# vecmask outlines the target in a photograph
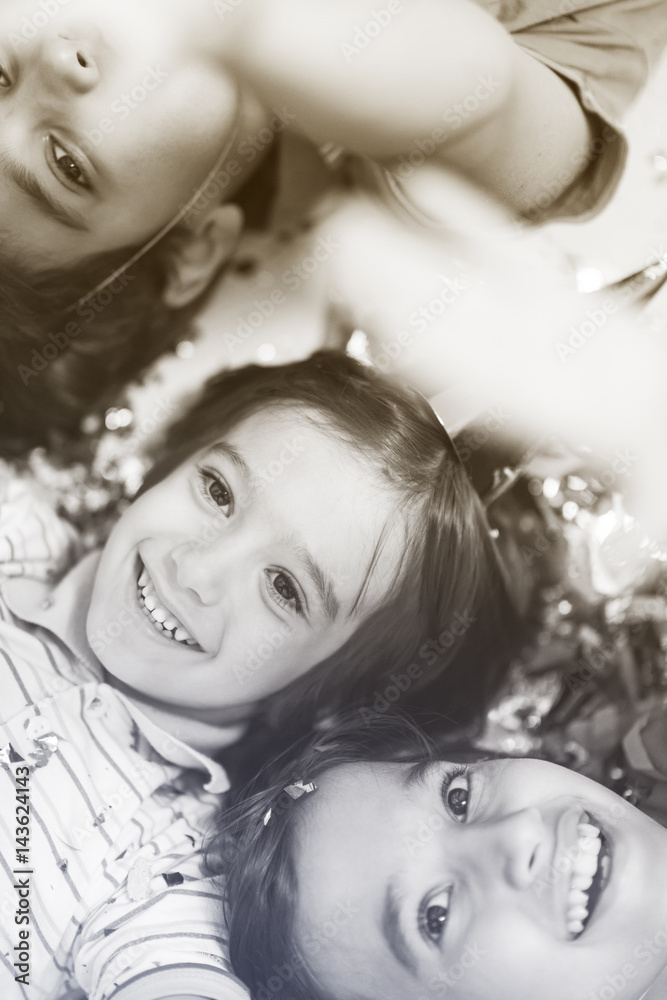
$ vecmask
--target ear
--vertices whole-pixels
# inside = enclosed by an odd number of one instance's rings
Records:
[[[162,299],[169,309],[180,309],[190,304],[209,287],[222,265],[228,261],[236,248],[242,232],[244,219],[242,210],[235,204],[225,204],[212,207],[193,226],[180,230],[170,242],[167,248],[167,279]]]

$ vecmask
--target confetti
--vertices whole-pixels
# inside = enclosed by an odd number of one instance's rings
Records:
[[[152,875],[152,867],[150,862],[146,859],[140,858],[134,864],[128,873],[127,886],[128,897],[133,901],[138,901],[146,899],[152,895],[152,891],[150,886]]]
[[[24,759],[21,755],[16,752],[11,743],[9,743],[0,750],[0,764],[7,767],[9,764],[16,763],[23,761]]]
[[[284,790],[291,798],[295,800],[306,794],[313,792],[317,789],[317,785],[313,782],[306,784],[300,780],[290,785],[286,786]]]

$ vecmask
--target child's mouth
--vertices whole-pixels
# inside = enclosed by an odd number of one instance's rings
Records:
[[[566,921],[567,930],[571,940],[579,938],[586,928],[599,901],[601,895],[608,883],[611,869],[611,855],[607,839],[598,825],[588,813],[583,813],[577,828],[578,838],[570,878],[570,887],[567,898]]]
[[[141,563],[137,584],[137,591],[139,603],[148,619],[157,631],[167,640],[191,646],[198,646],[183,624],[171,610],[167,608],[159,598],[152,580],[145,566]]]

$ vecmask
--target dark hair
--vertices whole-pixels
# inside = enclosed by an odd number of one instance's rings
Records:
[[[126,383],[143,372],[165,349],[182,339],[192,318],[192,308],[174,312],[163,302],[169,241],[179,237],[175,231],[146,254],[113,283],[86,302],[78,302],[132,256],[133,247],[97,255],[66,271],[54,270],[28,277],[6,260],[0,261],[0,363],[3,409],[0,415],[0,453],[20,455],[33,445],[49,445],[55,431],[69,438],[78,432],[82,417],[94,409],[103,410]]]
[[[294,920],[297,909],[297,879],[295,867],[295,835],[303,809],[308,807],[308,794],[295,799],[285,790],[298,781],[314,784],[323,773],[342,766],[364,762],[399,762],[420,767],[434,760],[449,759],[454,761],[488,759],[491,755],[459,746],[444,753],[415,725],[402,716],[388,715],[365,726],[347,716],[335,729],[308,740],[265,767],[250,785],[235,794],[220,812],[218,828],[210,844],[208,859],[211,874],[220,875],[231,962],[235,972],[248,986],[253,1000],[271,1000],[276,995],[282,1000],[329,1000],[314,981],[294,939]],[[274,989],[274,979],[281,985]]]
[[[508,658],[515,615],[507,595],[483,509],[450,440],[428,403],[420,394],[339,352],[320,352],[307,360],[273,368],[251,366],[213,378],[191,410],[170,429],[158,460],[144,484],[146,490],[254,412],[269,408],[300,407],[326,430],[356,450],[396,495],[397,509],[408,513],[408,538],[394,586],[380,606],[371,610],[342,648],[263,703],[246,739],[225,753],[225,762],[238,780],[253,772],[259,760],[349,705],[371,714],[383,714],[394,701],[418,701],[420,690],[443,680],[434,698],[452,726],[462,726],[478,716],[494,692]]]
[[[31,446],[59,444],[78,435],[82,418],[91,412],[103,413],[129,381],[140,377],[157,358],[185,337],[206,293],[183,309],[173,310],[166,305],[163,298],[171,249],[187,233],[187,217],[109,286],[85,301],[81,301],[128,261],[140,247],[130,246],[93,255],[75,266],[34,273],[6,257],[0,260],[0,455],[21,457]],[[270,173],[275,170],[274,157],[268,156],[232,198],[243,210],[247,228],[260,228],[266,223],[269,207],[266,198],[275,192]]]

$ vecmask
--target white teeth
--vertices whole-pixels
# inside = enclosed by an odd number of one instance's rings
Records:
[[[593,837],[581,837],[580,835],[578,842],[578,846],[581,851],[588,854],[599,855],[601,848],[601,843],[599,836]]]
[[[584,922],[588,919],[590,902],[587,890],[591,888],[598,866],[599,856],[602,848],[600,829],[590,822],[578,823],[576,852],[571,867],[572,875],[569,892],[567,897],[566,926],[569,934],[578,935],[584,930]]]
[[[181,643],[186,643],[190,645],[197,645],[196,641],[191,636],[178,619],[169,612],[158,605],[158,599],[154,591],[152,581],[145,566],[138,580],[138,586],[140,593],[140,600],[143,604],[151,623],[158,632]]]
[[[597,870],[598,860],[595,854],[580,852],[575,859],[573,865],[573,872],[576,874],[581,874],[593,876]]]

